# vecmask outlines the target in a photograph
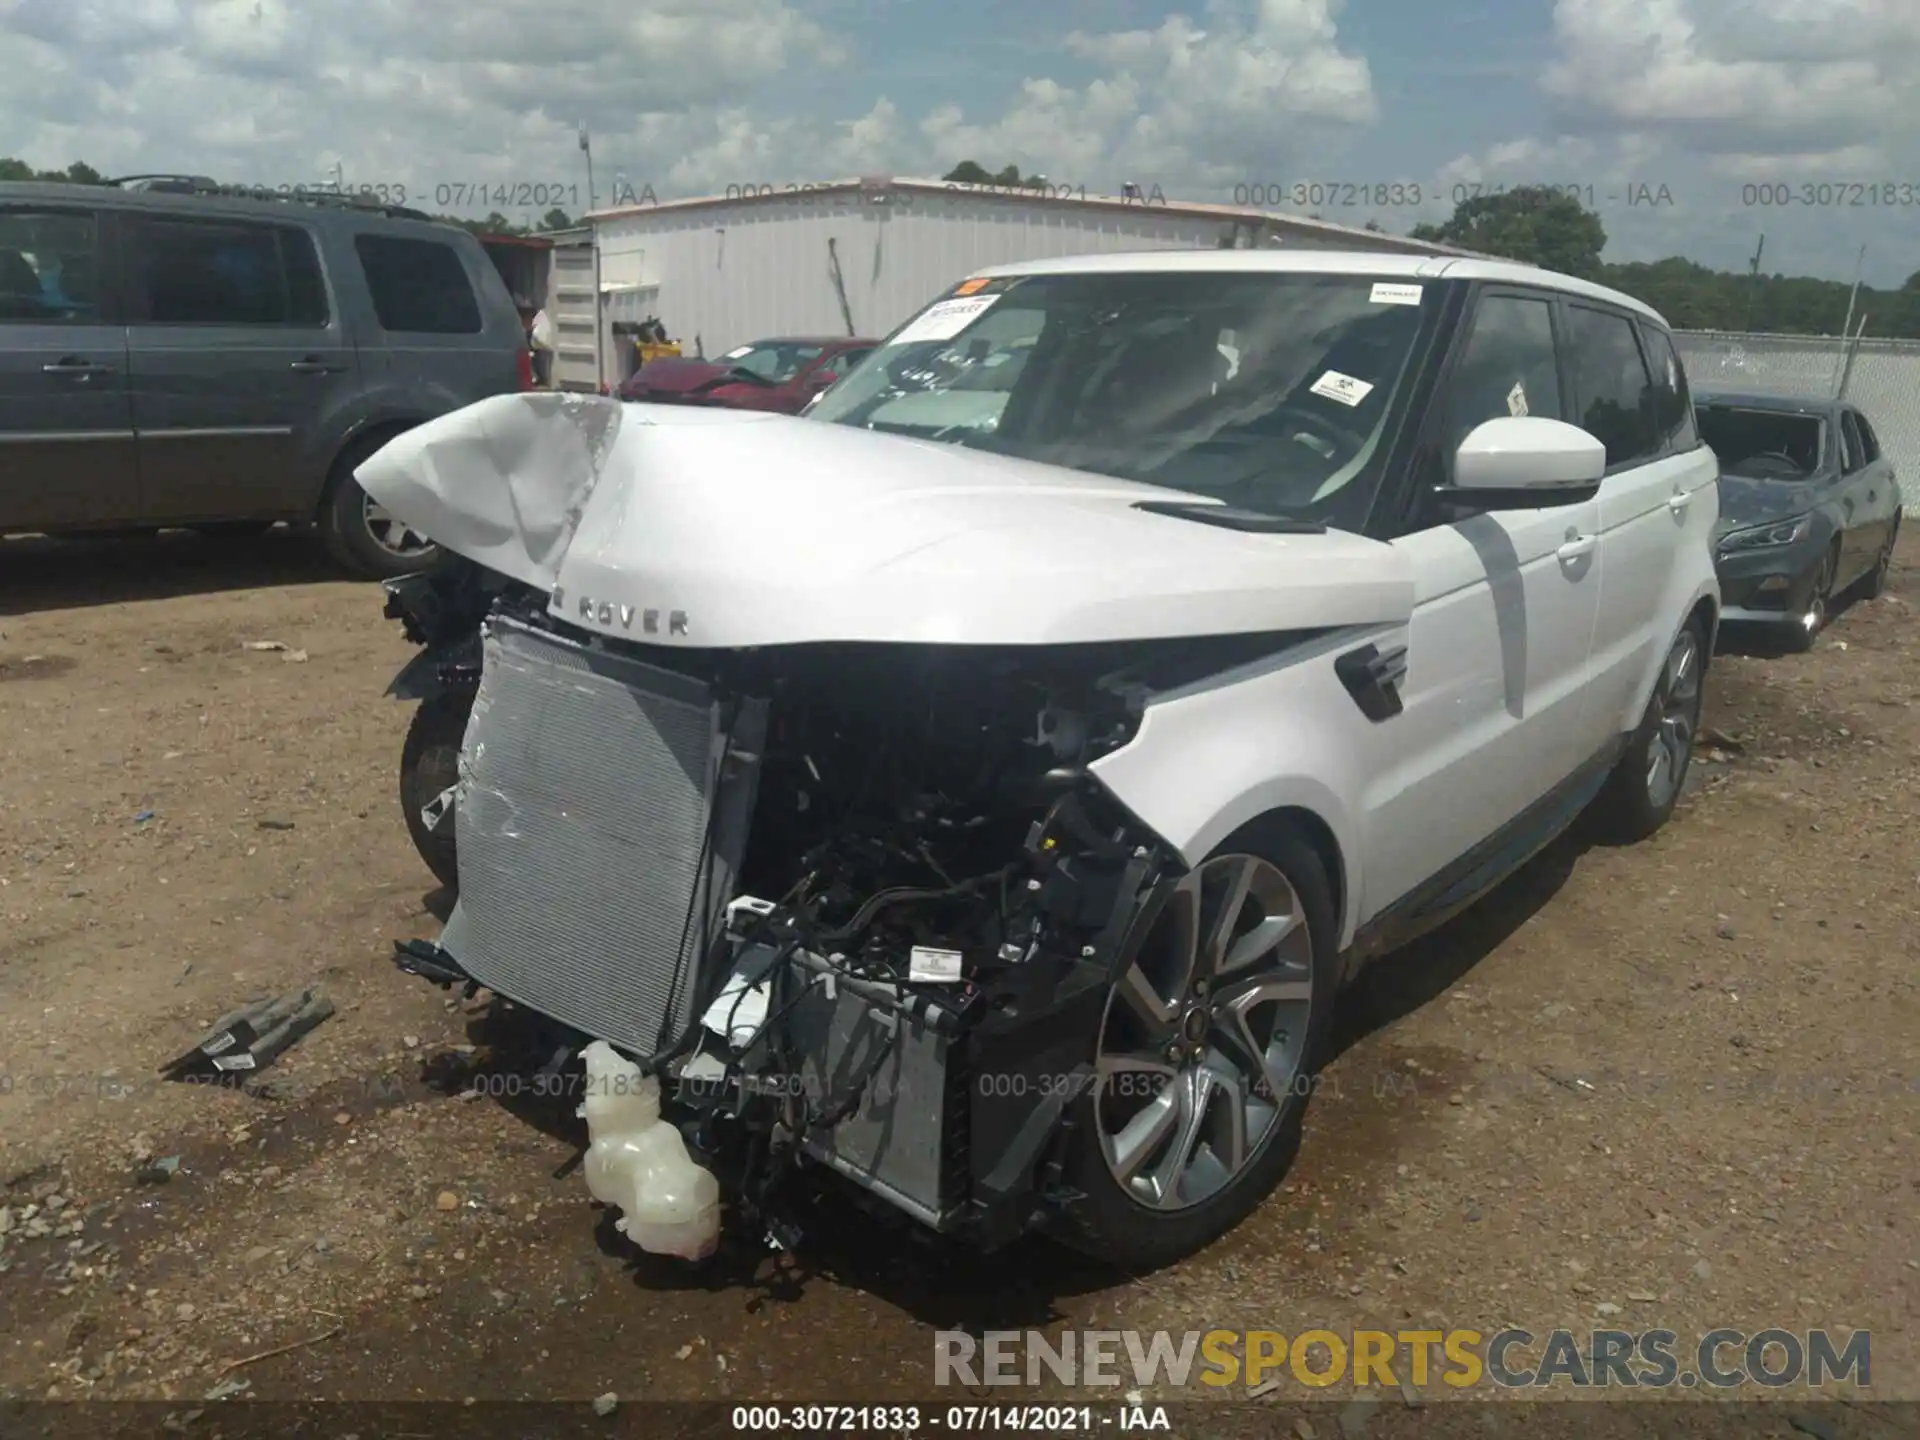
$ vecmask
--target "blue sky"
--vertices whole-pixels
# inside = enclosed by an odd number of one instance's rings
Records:
[[[1444,217],[1467,189],[1542,182],[1578,186],[1603,216],[1615,260],[1684,256],[1740,269],[1764,230],[1768,269],[1849,279],[1863,243],[1869,282],[1896,285],[1920,265],[1920,8],[1916,0],[1252,0],[1148,0],[648,0],[544,0],[535,22],[523,2],[467,0],[454,9],[388,0],[0,0],[0,44],[11,78],[0,94],[0,151],[52,166],[80,157],[109,170],[185,169],[259,183],[313,183],[338,165],[351,183],[406,187],[417,200],[475,180],[579,183],[573,125],[589,123],[603,192],[616,170],[664,197],[866,173],[939,174],[962,157],[1109,192],[1127,178],[1180,198],[1227,200],[1246,185],[1399,185],[1384,205],[1338,194],[1301,207],[1356,225],[1373,218],[1393,230]]]

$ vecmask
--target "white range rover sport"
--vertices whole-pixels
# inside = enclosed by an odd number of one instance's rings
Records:
[[[1664,824],[1686,779],[1716,627],[1716,458],[1701,443],[1676,345],[1659,314],[1619,292],[1515,263],[1365,253],[1222,252],[1110,255],[1005,266],[969,277],[902,326],[802,418],[552,395],[498,397],[407,433],[357,472],[368,494],[454,555],[426,584],[473,606],[465,646],[480,662],[457,773],[429,817],[454,828],[459,900],[440,938],[403,946],[399,964],[438,983],[483,987],[545,1038],[556,1074],[596,1040],[638,1065],[745,1241],[791,1243],[825,1197],[991,1248],[1037,1227],[1136,1268],[1190,1254],[1259,1206],[1291,1163],[1339,991],[1364,963],[1470,904],[1582,815],[1631,840]],[[628,1207],[659,1227],[699,1228],[682,1174]]]

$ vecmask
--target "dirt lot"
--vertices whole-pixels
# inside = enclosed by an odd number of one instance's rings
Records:
[[[1723,743],[1673,826],[1637,850],[1557,846],[1467,919],[1385,966],[1346,1008],[1342,1041],[1289,1184],[1239,1233],[1182,1268],[1137,1282],[1034,1245],[986,1266],[827,1233],[803,1254],[691,1271],[634,1262],[591,1209],[563,1117],[518,1099],[464,1098],[477,1017],[390,965],[392,941],[437,930],[430,878],[408,845],[393,790],[406,709],[380,692],[410,652],[372,587],[334,580],[298,536],[263,541],[0,545],[0,1171],[0,1394],[199,1399],[225,1377],[264,1397],[879,1399],[927,1392],[934,1327],[1462,1326],[1872,1329],[1874,1394],[1920,1399],[1914,1296],[1920,1293],[1920,1012],[1914,978],[1920,947],[1920,675],[1914,628],[1920,573],[1897,566],[1891,597],[1848,612],[1811,656],[1719,660],[1709,702]],[[318,981],[340,1011],[280,1062],[270,1097],[156,1081],[153,1071],[234,1004]]]

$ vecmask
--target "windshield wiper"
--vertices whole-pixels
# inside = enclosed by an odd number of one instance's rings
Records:
[[[1141,501],[1134,504],[1133,508],[1146,512],[1205,523],[1246,533],[1265,534],[1325,534],[1329,527],[1323,522],[1299,520],[1229,505],[1210,504],[1205,502]]]

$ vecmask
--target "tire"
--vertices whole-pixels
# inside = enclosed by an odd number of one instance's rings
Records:
[[[1143,923],[1137,957],[1108,998],[1093,1046],[1097,1081],[1074,1105],[1066,1166],[1068,1186],[1077,1194],[1059,1217],[1058,1238],[1073,1248],[1139,1273],[1161,1267],[1195,1253],[1247,1217],[1277,1185],[1297,1154],[1304,1116],[1326,1048],[1338,981],[1338,929],[1329,879],[1319,854],[1291,826],[1259,821],[1234,835],[1184,878],[1173,900]],[[1181,981],[1190,957],[1206,948],[1181,939],[1207,933],[1227,907],[1230,892],[1242,895],[1234,927],[1243,944],[1270,922],[1290,914],[1293,926],[1202,996]],[[1249,1074],[1256,1051],[1265,1059],[1264,1094],[1219,1083],[1225,1073]],[[1282,991],[1236,1010],[1232,998],[1252,983]],[[1166,999],[1190,994],[1195,1006],[1168,1026]],[[1239,1164],[1220,1152],[1241,1139]],[[1230,960],[1240,946],[1221,946]]]
[[[1859,582],[1857,592],[1860,598],[1868,600],[1879,598],[1885,592],[1891,566],[1892,557],[1897,544],[1902,512],[1896,512],[1889,535],[1883,546],[1874,566]]]
[[[428,569],[441,554],[437,546],[390,520],[354,479],[353,472],[394,436],[382,435],[358,441],[341,454],[334,467],[317,516],[322,539],[337,564],[363,578],[388,579]]]
[[[1689,621],[1674,639],[1642,719],[1594,806],[1603,832],[1617,843],[1635,843],[1651,836],[1667,823],[1684,786],[1700,724],[1708,644],[1704,626],[1698,618]]]
[[[1813,579],[1806,609],[1801,616],[1787,625],[1784,635],[1785,648],[1791,653],[1810,652],[1830,621],[1839,560],[1839,547],[1837,541],[1822,557]]]
[[[228,539],[251,538],[266,534],[273,526],[273,521],[227,521],[202,524],[191,527],[195,533],[214,539]]]
[[[459,756],[474,698],[471,691],[441,693],[422,702],[416,711],[403,744],[399,780],[399,797],[408,832],[419,854],[443,886],[458,892],[458,871],[453,816],[444,816],[438,830],[429,828],[421,810],[457,781]]]

